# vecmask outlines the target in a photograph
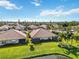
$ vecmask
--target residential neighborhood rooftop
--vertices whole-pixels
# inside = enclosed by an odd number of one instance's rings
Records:
[[[11,29],[12,30],[8,30],[0,34],[0,41],[7,40],[19,39],[23,39],[26,38],[26,34],[22,33],[22,32],[17,30]]]
[[[52,33],[47,30],[40,28],[39,29],[33,30],[30,34],[31,37],[35,37],[40,38],[40,37],[43,38],[55,36],[57,36],[53,33]]]

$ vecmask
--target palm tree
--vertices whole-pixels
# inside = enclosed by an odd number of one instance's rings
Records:
[[[26,32],[27,37],[26,38],[28,42],[29,48],[30,46],[30,51],[34,51],[34,46],[32,42],[32,39],[30,37],[29,32]]]

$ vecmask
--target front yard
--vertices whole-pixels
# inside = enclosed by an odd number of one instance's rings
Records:
[[[20,46],[8,47],[4,48],[0,48],[0,59],[20,59],[25,57],[29,57],[39,55],[53,53],[58,53],[66,55],[72,57],[74,59],[79,59],[79,57],[77,57],[72,54],[67,55],[67,54],[64,53],[66,50],[58,47],[57,45],[59,44],[56,42],[45,42],[47,43],[43,43],[35,45],[34,44],[35,50],[34,51],[30,51],[29,48],[29,46],[27,45]]]

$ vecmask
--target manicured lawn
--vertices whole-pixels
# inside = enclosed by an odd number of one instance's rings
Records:
[[[66,55],[64,52],[67,50],[60,48],[57,46],[59,44],[56,42],[49,42],[47,43],[43,43],[36,45],[34,45],[35,49],[34,51],[30,51],[29,48],[29,46],[27,45],[20,46],[10,47],[4,48],[0,48],[0,59],[20,59],[24,57],[29,57],[43,54],[56,53],[65,54]],[[73,59],[79,59],[79,57],[75,57],[73,54],[71,54],[67,56],[73,57]]]

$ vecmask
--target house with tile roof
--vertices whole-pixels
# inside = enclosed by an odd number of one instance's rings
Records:
[[[57,36],[58,35],[56,35],[53,33],[52,33],[45,29],[40,28],[35,30],[34,30],[30,33],[30,37],[31,37],[33,42],[38,42],[36,41],[40,42],[38,41],[50,40],[56,40]]]
[[[47,25],[43,24],[43,25],[38,26],[41,28],[47,29]]]
[[[4,25],[0,27],[0,31],[4,31],[9,29],[11,27],[7,25]]]
[[[26,34],[25,34],[22,32],[17,30],[11,29],[12,30],[8,30],[0,34],[0,45],[13,44],[20,43],[21,44],[25,44],[26,42]]]
[[[32,30],[37,29],[39,27],[35,25],[29,25],[28,28]]]
[[[26,27],[18,23],[16,23],[15,29],[18,30],[24,30],[25,28]]]
[[[13,29],[13,26],[8,25],[4,25],[0,27],[0,31],[7,31],[5,30]]]

